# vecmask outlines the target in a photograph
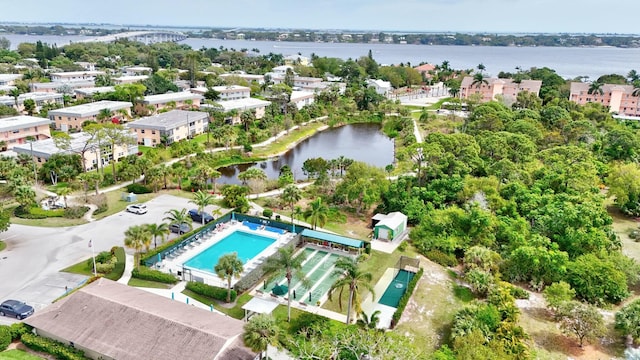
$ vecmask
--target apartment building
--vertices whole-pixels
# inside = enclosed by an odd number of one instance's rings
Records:
[[[29,84],[31,92],[38,92],[61,93],[68,93],[72,92],[76,89],[89,88],[95,87],[95,81],[76,81],[72,82],[55,82],[37,83],[33,83]]]
[[[60,106],[64,105],[63,95],[58,93],[36,92],[32,92],[28,93],[24,93],[19,95],[17,99],[16,99],[11,96],[0,96],[0,104],[15,108],[19,113],[25,113],[24,102],[27,100],[33,100],[35,104],[34,112],[39,112],[44,104],[56,104]]]
[[[180,109],[192,107],[198,108],[204,98],[202,95],[192,93],[188,91],[181,92],[161,94],[157,95],[151,95],[145,96],[141,102],[144,106],[153,107],[156,113],[161,110],[168,109],[170,110],[175,109]]]
[[[13,86],[15,85],[15,81],[21,79],[23,75],[21,74],[0,74],[0,86]]]
[[[307,91],[292,91],[290,98],[290,102],[294,103],[298,109],[302,109],[305,106],[313,104],[315,100],[315,93]]]
[[[94,82],[97,75],[105,75],[105,71],[93,71],[84,71],[62,72],[54,72],[49,74],[52,82],[65,82],[86,81],[90,81]]]
[[[138,144],[146,146],[156,146],[162,143],[164,138],[167,145],[185,139],[194,137],[207,131],[209,120],[208,113],[202,112],[178,110],[174,110],[147,117],[131,122],[126,125],[135,135]]]
[[[123,111],[130,115],[131,102],[109,101],[106,100],[97,102],[80,105],[54,110],[49,111],[49,119],[53,121],[55,124],[56,129],[64,131],[75,130],[79,131],[85,121],[97,121],[97,116],[102,110],[107,109],[113,113],[117,117],[119,112]]]
[[[13,148],[18,145],[23,144],[29,141],[41,140],[51,138],[50,127],[51,121],[48,119],[30,116],[14,116],[0,119],[0,140],[2,143],[2,151]]]
[[[639,95],[633,96],[634,86],[630,85],[603,84],[599,91],[588,92],[592,84],[579,82],[572,82],[570,86],[570,100],[581,105],[588,103],[599,103],[605,106],[609,107],[610,111],[623,116],[630,116],[635,117],[640,116],[640,99]]]
[[[76,89],[74,91],[76,98],[77,99],[92,98],[94,95],[99,94],[103,94],[113,92],[116,90],[113,86],[106,86],[104,87],[96,87]]]
[[[231,85],[227,86],[215,86],[211,88],[219,93],[219,100],[221,101],[236,100],[240,99],[249,98],[251,89],[248,87],[236,85]],[[195,94],[204,95],[209,89],[205,87],[199,87],[189,90]]]
[[[474,78],[470,76],[465,76],[461,84],[460,91],[461,98],[465,99],[474,94],[480,94],[481,102],[488,102],[496,99],[498,95],[502,96],[505,101],[514,102],[519,92],[526,91],[538,95],[542,84],[541,80],[523,80],[519,83],[513,81],[513,79],[501,78],[485,78],[486,83],[474,83]]]

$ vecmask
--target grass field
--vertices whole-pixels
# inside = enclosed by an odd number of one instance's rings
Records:
[[[124,210],[130,203],[121,200],[121,195],[122,191],[110,191],[106,193],[108,208],[105,212],[92,216],[97,220],[101,219],[119,212]],[[154,198],[160,194],[158,193],[150,193],[148,194],[141,194],[137,195],[138,202],[142,203],[150,200]]]
[[[0,360],[39,360],[44,359],[44,358],[33,355],[26,352],[22,350],[14,349],[10,350],[6,351],[0,352]]]
[[[174,285],[164,283],[146,280],[135,278],[131,278],[128,283],[129,286],[138,287],[155,288],[164,289],[168,289],[172,287]]]

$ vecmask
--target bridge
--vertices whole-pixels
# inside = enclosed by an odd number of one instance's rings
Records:
[[[120,39],[127,39],[131,41],[140,42],[146,44],[150,44],[162,42],[176,42],[181,41],[187,38],[187,36],[181,32],[165,31],[160,30],[158,31],[136,31],[126,32],[97,37],[79,41],[80,43],[93,42],[100,42],[107,43],[114,42]]]

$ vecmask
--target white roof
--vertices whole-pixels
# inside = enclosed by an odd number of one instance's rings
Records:
[[[306,91],[292,91],[290,98],[291,101],[294,102],[297,100],[301,100],[307,98],[313,97],[316,95],[312,92]]]
[[[23,75],[21,74],[0,74],[0,81],[5,82],[13,81],[14,80],[21,79]]]
[[[245,98],[241,99],[223,101],[219,101],[216,103],[223,107],[224,111],[237,110],[245,110],[259,108],[269,106],[271,102],[258,99],[254,98]]]
[[[378,226],[383,226],[383,225],[389,228],[394,229],[396,228],[407,221],[407,216],[399,212],[393,212],[388,214],[381,220],[376,224],[376,228]]]
[[[87,146],[87,142],[91,139],[91,134],[84,132],[79,132],[77,133],[69,133],[70,139],[69,146],[70,144],[70,150],[64,150],[57,147],[53,138],[43,140],[39,140],[28,144],[22,144],[14,146],[13,149],[16,153],[22,153],[31,154],[31,144],[33,147],[33,155],[47,159],[52,155],[58,153],[64,153],[69,154],[76,153],[85,148],[92,149],[96,147],[96,144],[90,143]],[[122,130],[123,135],[135,138],[135,134],[126,130]],[[131,145],[136,147],[138,145]]]
[[[370,79],[366,82],[370,85],[376,86],[382,88],[390,88],[392,87],[390,82],[377,79]]]
[[[202,100],[204,96],[185,91],[184,92],[170,93],[154,95],[149,95],[144,97],[144,103],[151,104],[159,104],[166,103],[172,101],[178,101],[193,100],[198,99]]]
[[[113,101],[104,100],[98,102],[90,103],[54,110],[50,110],[49,113],[50,116],[73,116],[84,117],[88,116],[97,115],[101,110],[106,109],[113,111],[130,108],[133,105],[129,102]]]
[[[208,114],[205,112],[178,110],[173,110],[167,112],[147,117],[144,117],[138,120],[131,122],[126,125],[129,128],[151,129],[166,130],[170,130],[184,125],[188,122],[204,119],[208,121]]]
[[[279,305],[278,303],[273,301],[268,301],[257,297],[253,297],[249,302],[242,306],[242,309],[252,312],[260,314],[268,314],[272,313],[275,308]]]
[[[148,79],[150,77],[147,75],[124,75],[126,76],[122,76],[114,78],[112,79],[116,82],[134,81],[140,81]]]
[[[97,87],[87,88],[75,89],[74,92],[78,94],[87,95],[91,95],[97,93],[103,93],[114,92],[115,88],[112,86],[106,86],[104,87]]]
[[[50,73],[50,75],[55,76],[66,77],[70,77],[86,75],[94,75],[92,76],[99,75],[103,75],[106,73],[103,71],[74,71],[70,72],[56,72]]]
[[[29,116],[13,116],[15,117],[1,118],[0,121],[0,132],[5,131],[9,131],[27,128],[28,127],[38,126],[40,125],[51,124],[51,121],[49,119],[37,117]]]

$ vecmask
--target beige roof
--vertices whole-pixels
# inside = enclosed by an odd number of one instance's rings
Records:
[[[614,90],[618,91],[622,91],[627,94],[631,94],[634,90],[634,86],[630,85],[605,84],[604,84],[600,87],[605,94],[610,92]],[[571,82],[570,87],[570,94],[577,94],[581,92],[588,93],[589,88],[591,87],[591,83],[581,82]]]
[[[73,294],[49,306],[26,320],[27,324],[65,340],[73,342],[80,349],[89,349],[107,357],[121,360],[146,359],[162,360],[187,359],[236,360],[253,359],[255,355],[242,345],[243,322],[226,316],[204,310],[132,287],[102,278]]]

